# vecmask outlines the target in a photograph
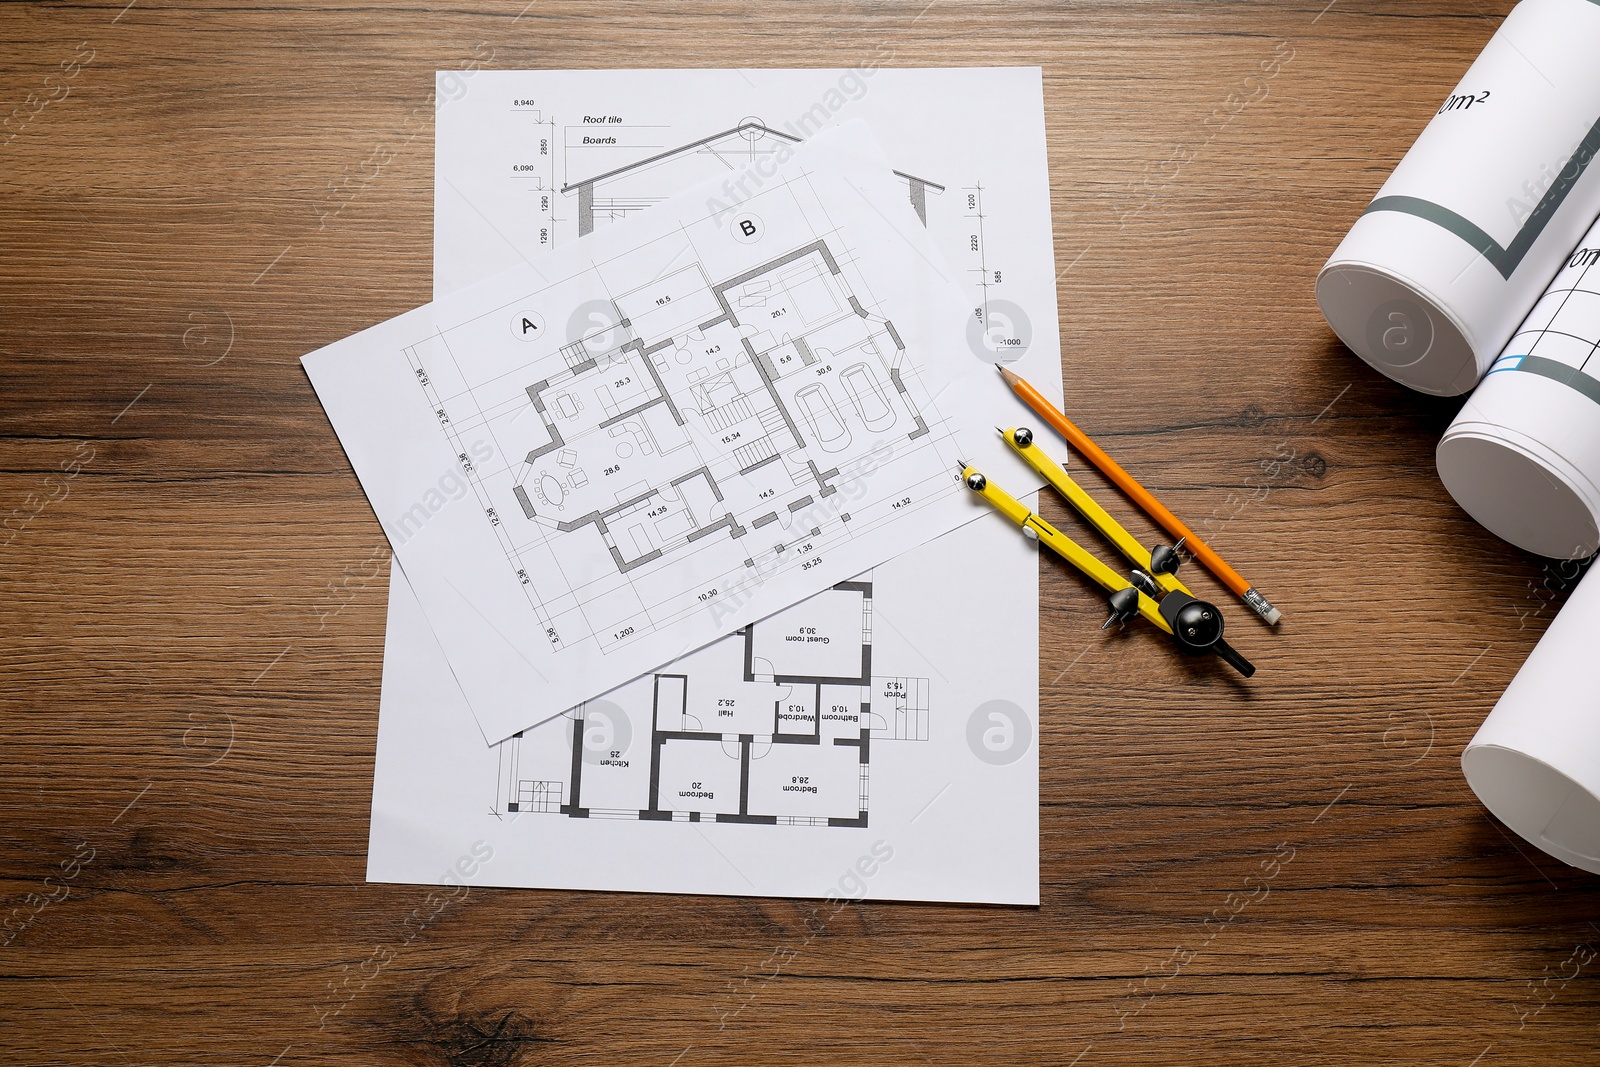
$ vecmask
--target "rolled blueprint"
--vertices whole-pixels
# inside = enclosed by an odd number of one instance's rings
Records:
[[[1600,357],[1600,227],[1597,223],[1570,257],[1442,438],[1436,456],[1441,479],[1456,501],[1485,528],[1522,549],[1553,557],[1580,559],[1600,549]]]
[[[1600,874],[1600,689],[1593,640],[1600,623],[1600,570],[1594,570],[1579,585],[1464,752],[1461,763],[1471,789],[1494,815],[1533,845],[1568,864]]]
[[[1379,371],[1415,389],[1439,396],[1466,392],[1479,380],[1600,210],[1600,168],[1589,165],[1600,144],[1600,3],[1595,0],[1524,0],[1515,7],[1323,268],[1315,290],[1324,316],[1343,342]]]

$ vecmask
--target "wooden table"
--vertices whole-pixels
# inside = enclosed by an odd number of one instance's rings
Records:
[[[1600,1063],[1600,965],[1571,970],[1600,943],[1600,882],[1537,853],[1483,814],[1458,771],[1458,754],[1558,608],[1575,572],[1510,549],[1471,523],[1438,484],[1432,449],[1458,404],[1414,395],[1376,375],[1333,340],[1312,299],[1313,274],[1511,6],[1507,0],[1294,0],[1212,3],[903,0],[778,3],[474,0],[435,9],[223,2],[193,7],[136,2],[0,6],[0,79],[16,136],[0,148],[0,322],[4,616],[0,890],[15,932],[0,954],[0,1060],[21,1064],[370,1064],[1123,1063]],[[811,939],[806,902],[475,889],[407,945],[403,923],[427,889],[362,883],[384,623],[386,543],[297,361],[299,355],[429,299],[432,189],[431,72],[477,59],[496,67],[853,65],[875,53],[894,65],[1037,64],[1044,67],[1067,394],[1077,417],[1287,612],[1276,634],[1235,613],[1236,642],[1262,669],[1247,687],[1181,663],[1156,639],[1102,635],[1100,599],[1050,560],[1043,567],[1042,908],[851,905]],[[380,973],[347,981],[378,947],[403,945]],[[333,1018],[321,1009],[351,987],[359,993]]]

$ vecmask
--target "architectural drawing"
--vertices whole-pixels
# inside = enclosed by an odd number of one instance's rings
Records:
[[[1037,339],[1016,370],[1061,400],[1054,280],[1079,247],[1054,264],[1041,73],[1035,69],[879,67],[875,70],[476,71],[469,91],[438,109],[434,279],[438,297],[487,284],[480,332],[457,333],[468,312],[435,319],[402,341],[416,350],[404,392],[366,364],[349,367],[349,394],[394,414],[413,407],[422,418],[360,452],[395,457],[418,476],[386,499],[378,479],[375,509],[395,540],[367,879],[432,884],[477,840],[495,851],[473,883],[558,889],[822,897],[837,893],[876,840],[895,850],[861,893],[879,899],[1038,903],[1038,629],[1015,624],[1038,615],[1038,551],[989,514],[911,548],[944,520],[935,485],[917,489],[924,459],[974,459],[939,442],[967,416],[942,374],[970,364],[992,386],[987,346],[972,352],[962,335],[982,295],[1027,309]],[[877,407],[857,414],[838,360],[816,362],[851,442],[830,454],[802,412],[803,373],[776,382],[812,460],[838,490],[795,513],[775,506],[734,516],[749,533],[741,543],[726,526],[624,572],[593,521],[553,534],[546,517],[569,523],[620,502],[555,496],[538,471],[566,481],[582,467],[591,493],[607,467],[646,455],[633,435],[631,456],[561,465],[561,450],[612,438],[574,432],[610,386],[620,414],[648,399],[594,372],[628,342],[658,343],[624,295],[696,263],[706,289],[821,240],[843,275],[827,274],[871,313],[891,320],[919,374],[900,374],[929,432],[920,437],[891,383],[883,396],[895,419],[877,445],[884,467],[865,475],[859,451],[885,421]],[[693,239],[619,271],[623,245],[639,246],[676,194],[707,178],[718,188],[782,147],[783,137],[715,144],[631,173],[604,175],[741,124],[746,111],[816,147],[815,123],[868,119],[888,161],[874,172],[872,213],[849,188],[822,186],[803,204],[809,226],[781,229],[788,211],[752,204],[771,234],[765,243],[739,245],[725,218],[694,228]],[[616,589],[635,591],[654,621],[682,608],[700,615],[600,652],[585,630],[571,605],[593,589],[592,624],[607,622]],[[739,616],[720,615],[715,633],[680,635],[710,616],[700,595],[728,587],[717,577],[691,589],[663,570],[713,558],[764,582]],[[895,285],[928,270],[913,246],[990,289],[908,302]],[[449,548],[451,586],[430,578],[415,550],[444,535],[478,534],[469,551]],[[1018,725],[1012,762],[994,760],[995,707],[1010,708]],[[702,420],[682,375],[661,378],[687,428]],[[902,212],[913,183],[890,168],[938,179],[924,184],[925,232]],[[662,402],[633,417],[659,459],[653,432],[679,429]],[[538,396],[568,444],[526,462],[553,439],[527,388],[551,379]],[[797,561],[828,557],[811,571],[771,569],[771,546],[783,542]],[[591,234],[579,242],[579,184],[593,177]],[[467,563],[505,596],[468,602]],[[564,281],[593,262],[604,282],[582,291]],[[536,265],[542,276],[514,289],[493,279]],[[744,545],[768,548],[759,572],[744,568]],[[573,363],[598,361],[571,401]],[[762,323],[728,291],[741,330]],[[916,519],[870,531],[874,512]],[[1007,633],[974,656],[972,633]],[[571,647],[546,646],[542,614]],[[993,404],[981,403],[973,426],[988,431]],[[633,536],[606,517],[621,554]],[[808,467],[796,493],[821,494]],[[1019,135],[992,137],[996,114]],[[502,582],[523,568],[537,587]],[[744,478],[790,468],[779,458]],[[491,673],[504,684],[469,687]]]
[[[695,185],[724,172],[735,173],[765,157],[776,161],[781,147],[800,143],[800,138],[774,130],[751,117],[720,133],[640,157],[636,154],[647,150],[654,136],[662,131],[660,127],[592,126],[568,127],[566,167],[586,166],[595,157],[617,165],[563,186],[560,192],[576,199],[579,236],[593,232],[597,220],[613,222],[662,200],[672,192]],[[617,156],[634,155],[618,163]]]
[[[831,123],[862,117],[871,122],[909,202],[933,239],[973,291],[973,341],[994,362],[1016,362],[1035,343],[1055,344],[1056,332],[1036,321],[1053,298],[1055,271],[1048,234],[1035,220],[1049,211],[1032,176],[1042,160],[1042,142],[1021,138],[976,149],[954,129],[984,130],[994,114],[1026,108],[1032,123],[1035,103],[1014,72],[876,70],[870,77],[871,92],[860,92],[867,81],[848,71],[678,71],[635,76],[539,71],[478,73],[484,88],[440,110],[441,159],[447,160],[437,206],[436,246],[471,233],[491,217],[496,227],[473,244],[478,256],[441,263],[441,284],[450,289],[516,260],[512,247],[524,255],[573,242],[702,181],[737,185],[764,171]],[[507,240],[506,257],[485,259],[482,247],[494,244],[497,232]],[[757,115],[729,110],[736,99]]]
[[[667,194],[725,173],[736,177],[762,159],[778,161],[786,157],[786,149],[801,142],[801,138],[767,127],[759,119],[746,118],[730,129],[663,151],[658,151],[564,185],[560,192],[576,199],[579,237],[593,232],[597,221],[620,220],[665,198]],[[612,164],[632,144],[634,152],[646,150],[637,146],[651,143],[648,136],[661,128],[583,125],[568,128],[566,161],[570,171],[576,155],[580,166],[594,154]],[[928,192],[942,193],[945,186],[896,170],[895,174],[906,182],[909,201],[926,227]]]
[[[864,827],[869,824],[870,763],[874,744],[928,739],[928,686],[927,679],[876,674],[872,653],[873,598],[871,581],[848,581],[719,641],[693,655],[569,712],[565,719],[516,735],[499,745],[496,805],[505,811],[558,813],[573,818],[622,818],[661,821]]]
[[[943,430],[898,327],[863,301],[866,284],[837,231],[819,232],[783,187],[764,195],[761,209],[702,219],[639,250],[639,269],[619,260],[589,270],[537,298],[507,314],[511,343],[497,323],[476,320],[406,350],[411,366],[483,506],[553,651],[592,641],[603,652],[717,604],[781,566],[816,567],[827,549],[912,510],[946,490],[952,451],[942,456]],[[444,369],[462,365],[458,349],[480,360],[491,338],[508,355],[484,361],[494,372],[443,384]],[[473,445],[487,434],[496,462],[472,463]],[[724,250],[709,266],[699,251],[714,238]],[[566,337],[549,328],[566,317]]]
[[[892,323],[869,315],[850,292],[824,241],[818,241],[714,286],[693,265],[614,300],[613,322],[562,348],[566,369],[526,387],[529,400],[544,426],[547,440],[530,450],[514,492],[524,517],[560,534],[592,525],[623,574],[719,531],[739,540],[836,492],[837,465],[823,471],[817,462],[850,449],[853,423],[880,434],[899,423],[914,441],[928,430],[899,376],[904,349]],[[590,472],[613,472],[625,463],[630,469],[622,492]]]
[[[646,213],[313,353],[303,362],[412,584],[437,628],[487,737],[499,740],[525,725],[530,698],[551,716],[973,519],[973,504],[954,476],[956,459],[1000,461],[1006,454],[980,396],[1003,388],[963,344],[966,298],[910,210],[888,165],[846,131],[812,138],[736,205],[720,199],[720,181],[681,193]]]

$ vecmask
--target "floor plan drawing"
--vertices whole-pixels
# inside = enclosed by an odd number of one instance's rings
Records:
[[[527,726],[530,706],[550,717],[981,515],[959,482],[957,461],[1011,462],[985,402],[1005,397],[1004,384],[965,346],[966,299],[905,197],[905,185],[859,126],[814,136],[732,205],[721,198],[720,180],[684,191],[632,218],[307,356],[304,364],[397,554],[493,742]]]
[[[914,351],[897,321],[881,313],[857,252],[828,218],[807,181],[767,188],[734,210],[701,217],[508,309],[503,321],[480,317],[405,351],[454,454],[469,458],[484,439],[497,459],[466,471],[553,651],[588,642],[604,652],[719,603],[779,566],[815,567],[830,549],[876,526],[901,519],[949,489],[954,447],[923,379],[924,352]],[[484,360],[490,337],[502,354]]]
[[[929,432],[901,377],[906,353],[892,322],[870,315],[850,291],[825,241],[818,241],[715,285],[693,264],[614,300],[608,310],[613,319],[561,349],[565,367],[525,388],[543,427],[543,441],[528,451],[513,491],[524,518],[554,534],[569,534],[591,525],[623,574],[713,534],[774,547],[773,534],[756,532],[776,523],[781,542],[793,516],[836,492],[839,466],[818,464],[851,452],[852,426],[880,434],[897,426],[909,441]],[[621,491],[602,477],[624,467],[628,472]],[[821,537],[819,526],[793,529],[795,537]],[[745,557],[753,568],[754,546]]]
[[[874,744],[928,740],[929,691],[926,678],[882,675],[872,658],[873,599],[871,581],[847,581],[568,713],[565,719],[516,735],[498,745],[497,807],[506,812],[553,812],[573,818],[631,818],[660,821],[863,827],[869,825],[870,763]]]
[[[652,892],[825,896],[878,841],[893,848],[893,860],[871,883],[876,898],[1037,902],[1039,631],[1014,624],[1037,613],[1038,556],[999,516],[987,516],[766,617],[495,745],[486,745],[403,570],[392,573],[367,870],[368,880],[433,883],[473,849],[494,854],[474,884]],[[964,560],[970,580],[951,584],[927,580],[954,560]],[[1003,738],[997,735],[996,708],[1011,716]]]

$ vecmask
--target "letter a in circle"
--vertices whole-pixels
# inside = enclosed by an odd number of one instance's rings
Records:
[[[519,310],[511,319],[509,323],[510,331],[514,337],[521,341],[530,342],[542,339],[545,328],[544,320],[539,314],[531,310]]]

